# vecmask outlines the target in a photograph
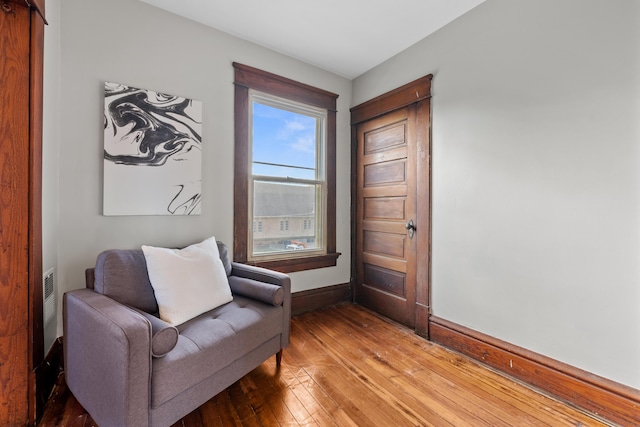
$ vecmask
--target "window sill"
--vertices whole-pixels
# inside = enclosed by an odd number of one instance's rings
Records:
[[[337,266],[337,260],[341,253],[328,253],[328,254],[304,257],[282,259],[278,260],[261,261],[250,263],[252,265],[277,271],[284,273],[288,273],[315,269],[329,267]]]

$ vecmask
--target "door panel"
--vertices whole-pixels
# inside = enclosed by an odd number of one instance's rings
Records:
[[[403,259],[405,255],[404,250],[404,236],[394,233],[387,233],[369,230],[364,231],[363,241],[364,252]]]
[[[396,271],[387,269],[369,264],[365,264],[364,271],[364,281],[369,286],[395,295],[404,297],[406,293],[405,284],[405,275]]]
[[[375,198],[371,197],[364,200],[364,219],[372,220],[377,219],[401,220],[406,216],[405,207],[406,198],[402,197],[379,197]]]
[[[405,146],[405,140],[406,130],[404,121],[399,123],[395,123],[377,130],[369,133],[365,136],[364,147],[364,154],[370,154],[379,151],[388,151],[395,146]]]

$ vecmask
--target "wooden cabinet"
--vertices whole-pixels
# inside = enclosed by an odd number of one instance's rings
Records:
[[[41,168],[42,158],[42,99],[44,27],[44,0],[0,0],[0,426],[33,425],[41,408],[36,399],[36,376],[43,359],[42,294]]]

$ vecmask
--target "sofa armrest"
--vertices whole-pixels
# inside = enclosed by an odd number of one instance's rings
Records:
[[[231,275],[277,285],[285,287],[289,287],[289,293],[290,291],[290,278],[287,274],[251,265],[234,262],[230,263],[232,267]]]
[[[151,348],[152,356],[156,358],[164,357],[168,353],[176,346],[178,340],[179,332],[175,326],[155,316],[134,307],[129,307],[148,320],[151,326],[151,332],[152,336],[151,343]]]
[[[237,276],[228,276],[229,283],[232,293],[241,295],[269,304],[276,306],[281,306],[284,301],[284,291],[282,286]]]
[[[64,361],[66,382],[73,394],[99,425],[103,426],[130,425],[149,425],[151,362],[151,326],[149,321],[133,310],[103,295],[87,288],[64,293],[63,304],[64,338]]]
[[[231,276],[235,276],[250,279],[275,285],[281,286],[284,292],[282,307],[284,312],[284,317],[283,332],[281,338],[281,347],[284,348],[289,344],[290,326],[291,310],[291,284],[290,277],[286,274],[263,268],[235,262],[231,262],[232,267]]]

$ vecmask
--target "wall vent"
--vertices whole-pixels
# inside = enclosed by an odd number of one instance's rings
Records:
[[[43,277],[43,291],[44,309],[43,307],[44,323],[46,325],[51,321],[55,315],[56,310],[55,303],[54,273],[54,269],[52,268],[45,273]]]

